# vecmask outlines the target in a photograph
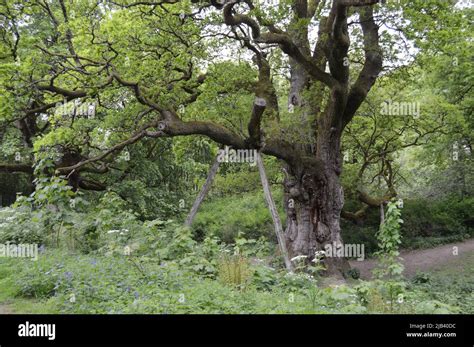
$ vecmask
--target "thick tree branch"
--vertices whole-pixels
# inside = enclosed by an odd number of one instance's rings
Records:
[[[288,34],[280,31],[278,32],[273,32],[261,33],[261,31],[258,23],[247,15],[237,14],[233,14],[233,7],[238,3],[234,1],[228,4],[224,8],[224,20],[227,25],[236,26],[236,25],[245,24],[251,28],[254,41],[258,43],[273,44],[278,44],[284,53],[285,53],[294,59],[304,67],[312,77],[322,82],[331,88],[338,85],[336,80],[329,74],[320,69],[318,65],[313,62],[311,58],[302,53],[298,46],[296,45]]]
[[[375,22],[373,15],[373,7],[362,7],[359,12],[364,39],[365,62],[363,68],[351,89],[345,111],[343,117],[344,125],[348,124],[357,110],[365,99],[368,93],[382,70],[382,50],[379,44],[378,26]]]
[[[0,172],[5,173],[10,173],[21,172],[31,174],[33,173],[33,169],[32,165],[24,164],[4,164],[0,163]]]
[[[347,62],[350,43],[347,24],[347,6],[341,4],[341,2],[337,0],[333,2],[330,18],[333,19],[330,37],[327,48],[329,67],[332,75],[340,82],[344,85],[348,82],[349,74],[349,65]]]
[[[255,100],[249,124],[248,123],[249,139],[250,143],[257,147],[260,145],[261,137],[261,129],[260,129],[262,117],[266,106],[266,102],[265,99],[257,97]]]

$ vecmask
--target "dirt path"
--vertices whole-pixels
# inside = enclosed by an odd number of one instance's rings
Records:
[[[456,257],[469,252],[474,252],[474,238],[464,242],[448,244],[429,249],[405,251],[400,252],[405,267],[404,274],[407,277],[412,277],[419,271],[421,272],[434,269],[443,264],[456,259]],[[354,260],[350,262],[351,266],[359,269],[361,274],[361,279],[369,279],[371,276],[371,271],[375,266],[377,261],[373,259],[367,259],[369,260],[360,261]],[[458,254],[457,256],[453,254],[455,249],[454,247],[457,247]]]
[[[11,314],[13,313],[9,306],[4,304],[0,304],[0,315],[3,314]]]

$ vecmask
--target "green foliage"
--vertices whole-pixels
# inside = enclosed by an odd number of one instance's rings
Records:
[[[258,290],[267,291],[271,291],[278,282],[280,275],[274,268],[267,266],[263,264],[259,264],[258,266],[254,266],[252,270],[253,270],[252,285]]]
[[[385,215],[385,219],[376,236],[379,242],[379,251],[375,254],[379,259],[379,269],[374,270],[375,277],[382,278],[386,276],[392,278],[400,278],[404,268],[398,259],[399,255],[399,246],[401,243],[400,225],[404,221],[400,218],[401,214],[400,208],[397,201],[392,201],[387,204],[387,210]]]
[[[45,238],[44,233],[44,224],[34,215],[28,207],[19,207],[17,208],[6,208],[0,209],[0,243],[4,244],[5,243],[10,242],[18,244],[23,243],[39,243],[43,242]]]
[[[19,197],[12,208],[1,209],[0,213],[4,218],[0,224],[0,240],[9,241],[44,244],[48,246],[63,247],[73,251],[78,250],[84,252],[89,252],[100,248],[106,252],[115,250],[119,245],[111,239],[110,233],[117,230],[122,233],[130,231],[131,237],[134,233],[138,233],[143,224],[131,210],[127,210],[124,201],[114,193],[106,193],[95,206],[91,206],[80,194],[72,192],[71,187],[67,185],[65,181],[59,178],[43,178],[37,180],[37,189],[29,197]],[[122,238],[122,249],[126,238]]]
[[[9,295],[24,298],[33,297],[53,308],[53,312],[74,313],[305,313],[456,313],[460,310],[453,306],[455,298],[463,298],[451,290],[442,294],[441,286],[435,297],[419,285],[408,285],[404,282],[394,281],[361,282],[353,287],[341,286],[318,288],[308,274],[284,274],[261,264],[249,266],[249,261],[240,256],[227,258],[234,270],[221,272],[223,277],[213,279],[195,272],[192,264],[182,264],[172,261],[162,262],[154,258],[119,255],[84,255],[52,250],[41,254],[37,262],[29,260],[0,258],[0,284],[10,283]],[[472,294],[466,282],[465,288],[458,289],[458,293],[464,290],[464,296]],[[467,301],[462,310],[472,309]],[[451,298],[446,305],[441,303],[447,297]],[[222,253],[217,253],[214,259],[220,259]],[[15,272],[10,271],[14,265]]]
[[[147,11],[144,5],[123,8],[114,3],[79,0],[64,3],[45,1],[40,7],[29,1],[6,0],[0,6],[0,162],[20,164],[34,169],[34,173],[0,174],[0,193],[10,205],[16,192],[24,192],[11,207],[0,209],[0,242],[45,244],[47,251],[37,262],[0,258],[0,286],[8,283],[8,294],[51,301],[60,312],[77,313],[440,313],[473,311],[471,272],[465,280],[420,275],[409,285],[400,279],[402,268],[397,260],[399,247],[425,247],[472,237],[474,216],[472,149],[473,119],[472,8],[458,9],[451,0],[410,1],[402,6],[393,0],[375,7],[386,67],[398,67],[385,72],[345,131],[341,151],[349,153],[342,176],[348,210],[359,210],[358,190],[382,197],[391,187],[386,176],[391,176],[400,196],[407,196],[403,227],[399,210],[390,202],[385,222],[378,231],[378,212],[369,210],[364,225],[342,225],[346,243],[364,243],[367,254],[377,253],[382,265],[378,275],[386,281],[361,282],[355,286],[318,288],[318,263],[308,269],[304,260],[296,273],[286,273],[279,267],[272,222],[262,194],[257,168],[224,163],[191,230],[180,225],[205,177],[218,145],[203,136],[178,138],[139,138],[62,178],[56,169],[99,156],[146,130],[155,131],[160,109],[174,111],[185,121],[210,121],[246,139],[258,72],[247,51],[222,32],[222,16],[210,9],[197,11],[198,1],[171,2]],[[265,139],[285,140],[292,146],[315,143],[307,131],[317,120],[314,110],[326,108],[318,82],[304,89],[305,107],[288,112],[287,57],[276,46],[258,45],[268,61],[278,97],[280,124],[268,114],[263,115],[262,132]],[[284,25],[292,38],[306,32],[310,18],[293,19],[292,2],[284,0],[273,6],[263,3],[248,11],[248,16],[259,16],[259,22]],[[350,81],[355,81],[363,63],[363,35],[358,25],[350,25]],[[421,104],[421,114],[384,116],[379,107],[387,98]],[[277,203],[284,199],[277,185],[284,179],[279,160],[264,159]],[[75,102],[96,104],[94,117],[81,117],[73,111]],[[415,46],[416,56],[399,69],[398,57],[408,57],[400,46]],[[84,182],[97,182],[100,191],[85,192]],[[329,10],[326,1],[313,12],[315,18]],[[453,159],[453,143],[460,148],[459,159]],[[85,96],[74,100],[70,95],[83,90]],[[54,105],[63,102],[65,115]]]
[[[411,199],[405,199],[403,208],[404,222],[400,227],[402,238],[401,248],[406,249],[432,248],[444,244],[463,241],[472,237],[474,233],[472,212],[474,208],[472,204],[472,198],[466,197],[462,199],[455,197],[447,197],[435,200],[423,198]],[[377,251],[378,243],[376,236],[379,226],[380,217],[378,209],[370,209],[364,221],[359,225],[343,220],[342,225],[342,233],[345,243],[355,244],[359,243],[365,245],[365,252],[367,256],[371,256]],[[349,210],[353,209],[354,204],[350,200],[346,204]]]
[[[68,216],[69,203],[75,195],[63,179],[56,177],[50,178],[42,178],[36,179],[36,189],[30,196],[26,197],[20,196],[11,208],[1,209],[0,212],[3,221],[0,225],[0,240],[16,242],[35,243],[45,243],[50,236],[63,224],[63,220]],[[76,198],[79,204],[81,198]]]
[[[453,261],[442,266],[435,271],[420,273],[413,277],[410,284],[410,290],[417,290],[423,293],[420,298],[434,300],[452,306],[458,306],[461,312],[469,314],[474,313],[474,254],[471,252],[456,257]]]
[[[364,244],[364,250],[367,257],[374,255],[378,248],[378,242],[376,236],[375,236],[378,230],[378,221],[375,219],[379,218],[377,212],[374,217],[375,223],[372,223],[372,220],[368,220],[362,225],[356,225],[351,222],[343,221],[342,226],[342,235],[345,243],[350,244]]]
[[[372,313],[426,313],[432,314],[453,313],[458,313],[460,309],[455,306],[442,303],[429,297],[426,293],[419,290],[419,288],[410,288],[409,284],[405,282],[390,280],[386,281],[378,280],[371,282],[362,282],[354,287],[356,294],[368,311]]]
[[[472,232],[472,222],[474,219],[474,199],[467,197],[461,200],[454,197],[442,199],[435,201],[425,199],[413,200],[405,200],[404,205],[405,224],[402,227],[402,232],[406,238],[425,237],[454,237],[451,240],[456,241],[455,237],[464,238],[468,234]],[[409,245],[407,242],[403,244]]]
[[[274,230],[270,214],[266,205],[263,194],[260,190],[259,192],[244,194],[237,199],[234,197],[228,197],[204,203],[197,216],[193,225],[194,232],[199,235],[214,235],[226,243],[234,243],[239,233],[249,239],[257,239],[262,236],[272,240],[274,239]],[[275,202],[281,200],[281,193],[277,192],[274,195]],[[281,212],[281,216],[285,215]]]
[[[223,254],[219,260],[218,269],[218,277],[221,282],[227,285],[234,286],[243,291],[250,282],[252,276],[252,272],[250,266],[249,260],[240,254],[231,255],[227,254]]]

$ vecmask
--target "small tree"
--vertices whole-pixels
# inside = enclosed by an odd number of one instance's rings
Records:
[[[379,267],[374,270],[374,276],[378,278],[383,278],[388,277],[393,279],[400,278],[404,268],[403,264],[400,262],[399,251],[398,249],[401,242],[400,225],[403,221],[401,218],[401,204],[397,201],[392,200],[392,201],[388,203],[384,221],[381,225],[379,230],[376,234],[378,241],[379,251],[375,253],[379,260]]]

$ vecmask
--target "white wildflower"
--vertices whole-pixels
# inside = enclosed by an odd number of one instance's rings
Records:
[[[291,259],[291,261],[298,261],[302,259],[306,259],[308,257],[304,255],[299,255]]]

